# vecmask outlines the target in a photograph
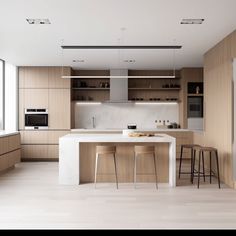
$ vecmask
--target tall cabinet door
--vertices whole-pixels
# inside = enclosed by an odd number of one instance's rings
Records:
[[[49,129],[70,129],[70,89],[49,89]]]
[[[19,87],[22,88],[29,88],[27,89],[36,88],[48,88],[48,78],[49,76],[48,71],[48,67],[21,67],[19,70]]]

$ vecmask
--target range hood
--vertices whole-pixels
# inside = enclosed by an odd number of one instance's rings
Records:
[[[110,100],[105,102],[109,103],[127,103],[128,101],[128,69],[111,69],[110,72]],[[120,76],[122,77],[119,77]]]

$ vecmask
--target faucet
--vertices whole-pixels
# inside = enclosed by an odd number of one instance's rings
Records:
[[[95,128],[95,117],[93,115],[92,120],[92,127]]]

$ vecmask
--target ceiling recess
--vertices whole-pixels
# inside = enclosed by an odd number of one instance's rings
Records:
[[[110,46],[102,45],[98,46],[84,45],[62,45],[61,48],[64,49],[180,49],[183,47],[179,45],[168,45],[160,46],[156,45],[151,46],[137,45],[108,45]]]
[[[205,19],[182,19],[181,24],[202,24],[204,20]]]

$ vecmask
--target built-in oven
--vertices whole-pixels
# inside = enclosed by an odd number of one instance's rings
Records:
[[[25,129],[48,129],[48,109],[25,109]]]
[[[188,96],[188,107],[187,111],[188,115],[188,118],[202,118],[203,116],[203,97],[201,96]]]

